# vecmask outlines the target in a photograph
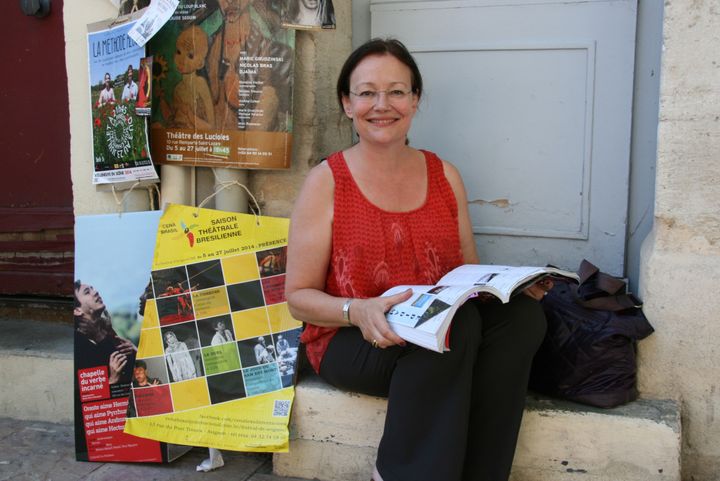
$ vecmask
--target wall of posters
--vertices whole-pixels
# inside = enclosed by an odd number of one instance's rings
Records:
[[[171,19],[148,44],[154,59],[153,111],[151,129],[153,156],[156,162],[198,166],[233,167],[255,169],[286,169],[290,167],[292,140],[292,95],[295,40],[294,30],[281,27],[282,2],[278,0],[210,0],[202,2],[182,0]]]
[[[75,227],[76,252],[75,257],[74,313],[75,377],[75,415],[76,455],[78,460],[93,461],[123,461],[165,462],[172,459],[185,450],[171,450],[163,444],[123,433],[132,379],[135,375],[133,370],[143,317],[145,292],[150,276],[153,242],[160,216],[159,212],[148,212],[77,217]]]
[[[142,108],[148,108],[144,97],[148,92],[147,83],[150,79],[139,74],[149,72],[144,66],[145,49],[137,45],[127,34],[136,22],[132,21],[112,25],[112,20],[88,25],[88,46],[93,153],[94,172],[93,184],[130,183],[137,181],[157,181],[158,177],[151,160],[147,132],[147,122],[137,111],[139,100]],[[138,83],[145,80],[142,90]]]
[[[135,370],[143,366],[142,379],[133,381],[133,399],[125,429],[126,433],[167,442],[242,451],[287,451],[289,413],[294,394],[293,381],[295,373],[301,323],[291,317],[284,295],[288,219],[272,218],[175,205],[170,205],[161,217]]]

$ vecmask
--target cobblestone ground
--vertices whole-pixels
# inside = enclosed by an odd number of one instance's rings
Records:
[[[78,480],[101,481],[129,481],[133,480],[152,481],[221,480],[244,481],[303,481],[298,479],[271,475],[271,455],[262,453],[240,453],[223,451],[224,467],[208,473],[196,472],[195,468],[208,454],[207,449],[195,448],[174,462],[168,465],[121,463],[91,463],[75,461],[73,427],[68,425],[0,418],[0,481],[73,481]]]

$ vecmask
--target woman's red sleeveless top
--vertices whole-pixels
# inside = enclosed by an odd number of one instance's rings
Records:
[[[380,209],[365,198],[350,173],[342,152],[333,153],[327,160],[334,177],[334,205],[331,260],[328,269],[325,291],[335,297],[366,298],[379,296],[390,287],[403,284],[422,285],[434,284],[448,271],[462,264],[458,222],[458,208],[454,193],[444,174],[442,161],[432,152],[422,151],[425,157],[428,183],[425,203],[417,209],[406,212],[390,212]],[[322,358],[337,328],[326,328],[308,324],[300,338],[306,345],[307,358],[318,373]]]

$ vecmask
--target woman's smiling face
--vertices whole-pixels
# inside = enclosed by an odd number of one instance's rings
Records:
[[[417,109],[418,97],[412,93],[412,77],[410,69],[403,63],[390,54],[368,55],[357,64],[350,77],[350,95],[343,98],[343,105],[346,115],[351,118],[361,141],[385,144],[396,142],[404,143],[414,115]],[[401,92],[406,92],[404,96],[397,95]]]

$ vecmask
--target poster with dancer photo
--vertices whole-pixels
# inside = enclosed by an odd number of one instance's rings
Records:
[[[151,119],[151,145],[155,162],[179,165],[263,169],[286,169],[290,168],[293,134],[293,85],[295,30],[282,28],[281,19],[284,2],[280,0],[210,0],[202,2],[182,0],[171,18],[147,45],[154,59],[153,111]]]
[[[123,432],[128,406],[135,404],[130,398],[131,386],[167,385],[170,381],[165,371],[153,360],[135,362],[138,343],[146,309],[154,242],[161,211],[103,215],[77,216],[75,227],[75,282],[73,291],[74,343],[74,377],[76,456],[78,460],[100,462],[166,462],[187,451],[186,447],[169,446],[159,442],[136,437]]]
[[[144,47],[140,47],[128,36],[128,32],[137,21],[122,17],[116,21],[105,21],[88,25],[88,47],[92,133],[93,184],[119,184],[131,185],[136,181],[147,183],[157,182],[158,176],[151,161],[145,117],[140,114],[146,114],[150,106],[147,102],[149,74]],[[140,82],[144,82],[141,89]]]
[[[242,451],[287,452],[289,415],[293,397],[301,324],[290,315],[284,295],[288,219],[257,216],[169,204],[160,220],[137,357],[135,365],[147,368],[144,383],[134,386],[125,432],[145,438],[174,443]]]

